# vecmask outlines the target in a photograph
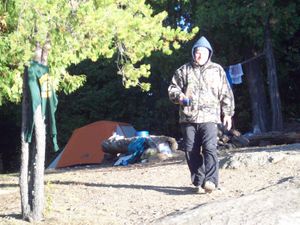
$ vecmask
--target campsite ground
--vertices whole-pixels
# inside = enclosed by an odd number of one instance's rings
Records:
[[[185,161],[183,152],[178,151],[175,156],[164,161],[154,160],[148,163],[131,165],[126,167],[112,167],[110,162],[96,166],[90,166],[51,171],[46,172],[45,180],[46,200],[45,221],[34,224],[40,225],[49,224],[71,225],[104,224],[149,224],[153,223],[162,224],[192,224],[183,220],[184,213],[194,211],[213,204],[219,204],[223,210],[227,201],[234,200],[230,208],[246,206],[243,200],[248,196],[258,196],[262,192],[264,196],[284,190],[288,199],[289,193],[293,193],[292,199],[300,199],[300,183],[300,144],[255,148],[235,149],[231,151],[220,151],[221,166],[220,175],[220,188],[211,194],[195,194],[191,185],[188,169]],[[18,178],[16,174],[0,175],[0,224],[12,224],[16,225],[29,223],[22,221],[20,215],[20,200],[18,186]],[[242,219],[243,223],[229,221],[224,215],[219,223],[213,222],[213,216],[209,217],[209,222],[202,224],[262,224],[254,221],[251,217],[267,216],[260,212],[255,214],[253,207],[246,209],[253,213]],[[280,222],[276,223],[271,222],[263,224],[300,224],[300,207],[298,201],[291,201],[286,205],[290,207],[283,212],[293,215],[291,223]],[[241,216],[238,210],[232,210],[230,216]],[[178,223],[167,221],[171,217],[176,217]],[[194,224],[200,224],[201,218],[198,217]],[[265,201],[261,200],[258,204],[263,205]],[[276,214],[273,208],[270,214]],[[271,207],[271,203],[263,209]],[[282,204],[280,208],[286,208]]]

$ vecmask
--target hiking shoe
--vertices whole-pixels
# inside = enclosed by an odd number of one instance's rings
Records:
[[[206,193],[211,193],[216,187],[216,186],[213,182],[209,181],[206,181],[204,185],[204,189]]]

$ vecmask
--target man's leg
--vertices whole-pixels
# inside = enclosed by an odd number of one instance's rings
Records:
[[[199,132],[197,129],[197,125],[195,124],[182,124],[181,127],[183,136],[185,151],[186,158],[189,169],[190,170],[192,183],[196,186],[202,186],[204,181],[205,175],[204,167],[203,162],[203,158],[201,154],[200,153],[200,143]]]
[[[210,181],[214,183],[216,187],[218,186],[219,172],[219,164],[217,154],[217,124],[213,123],[203,123],[199,125],[200,132],[202,137],[202,151],[204,159],[205,171],[205,182]]]

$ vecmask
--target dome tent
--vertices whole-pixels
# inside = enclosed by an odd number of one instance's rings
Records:
[[[72,135],[65,147],[63,151],[55,158],[49,166],[48,169],[62,168],[65,167],[77,165],[92,164],[98,164],[102,162],[104,154],[101,144],[103,141],[115,134],[126,138],[135,136],[136,131],[133,126],[127,123],[111,121],[98,121],[74,130]]]

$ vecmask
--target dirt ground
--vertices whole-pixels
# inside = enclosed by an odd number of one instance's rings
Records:
[[[230,151],[222,151],[219,155],[221,163],[220,176],[220,187],[211,194],[196,194],[191,183],[188,168],[182,151],[177,151],[172,158],[162,161],[153,161],[148,163],[138,164],[122,167],[113,167],[111,163],[107,163],[95,166],[87,166],[46,172],[45,192],[46,196],[45,221],[33,224],[42,225],[68,225],[78,225],[99,224],[103,225],[138,224],[153,224],[170,216],[191,210],[201,205],[230,200],[253,194],[272,187],[272,191],[281,188],[280,184],[291,180],[300,179],[300,143],[291,145],[273,146],[257,148],[234,149]],[[13,173],[8,175],[0,175],[0,224],[9,225],[29,224],[21,219],[20,199],[18,185],[18,175]],[[284,188],[293,188],[290,183]],[[300,200],[300,196],[294,196]]]

